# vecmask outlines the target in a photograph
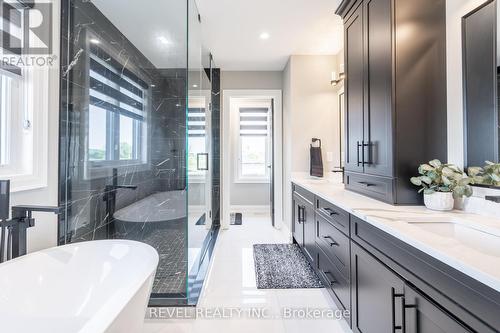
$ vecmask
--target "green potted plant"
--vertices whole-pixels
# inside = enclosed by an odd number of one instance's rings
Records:
[[[418,191],[424,193],[424,202],[427,208],[434,210],[443,211],[453,210],[454,205],[454,199],[459,199],[463,197],[469,197],[473,194],[470,184],[473,180],[465,174],[461,169],[454,165],[450,164],[444,164],[440,161],[436,159],[426,164],[421,164],[418,170],[419,176],[411,178],[411,183],[422,188]]]
[[[493,186],[500,186],[500,163],[494,163],[489,161],[485,161],[486,165],[483,167],[468,167],[468,174],[471,178],[474,184],[480,185]]]

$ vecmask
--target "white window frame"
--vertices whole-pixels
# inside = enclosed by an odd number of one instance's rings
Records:
[[[86,154],[83,169],[84,179],[96,179],[109,176],[109,172],[114,168],[121,167],[134,167],[136,171],[144,171],[150,169],[150,158],[148,148],[149,143],[148,138],[149,124],[149,113],[145,112],[144,117],[144,121],[136,125],[137,132],[137,136],[134,137],[137,153],[135,157],[131,159],[119,159],[119,153],[120,149],[119,142],[106,142],[107,148],[106,155],[111,154],[110,149],[118,152],[118,158],[108,158],[101,160],[93,160],[88,157],[89,146],[89,137],[85,142],[85,148]],[[113,131],[120,126],[115,123],[121,118],[120,116],[111,111],[106,110],[107,116],[106,131]],[[142,89],[145,97],[143,100],[145,110],[148,110],[151,96],[151,89]],[[87,33],[87,49],[90,50],[91,39],[100,39],[90,29]],[[105,52],[112,53],[112,49],[104,43],[99,45]],[[106,83],[123,92],[127,91],[123,88],[110,82]],[[85,122],[86,131],[89,126],[89,114],[87,112]],[[90,78],[91,69],[89,67],[88,72],[88,77]],[[119,102],[115,105],[122,106]],[[123,78],[127,80],[128,78],[124,76]],[[90,89],[88,86],[89,92],[90,97]],[[91,105],[89,100],[88,105]],[[91,57],[89,54],[87,57]],[[134,67],[138,71],[139,69]]]
[[[205,108],[205,128],[206,134],[204,139],[205,141],[205,151],[211,146],[209,140],[211,135],[212,134],[208,132],[211,131],[211,112],[210,108],[211,96],[211,91],[191,90],[190,89],[188,97],[188,108]],[[207,179],[207,171],[196,170],[192,171],[188,167],[187,171],[188,175],[188,179],[189,183],[206,183]],[[187,135],[188,144],[190,139],[188,133]],[[211,155],[211,151],[208,151],[209,155]],[[210,166],[208,170],[211,170]]]
[[[230,228],[230,220],[231,206],[230,202],[233,177],[231,176],[233,163],[232,157],[235,147],[232,139],[233,115],[231,104],[234,99],[251,97],[260,98],[270,98],[274,100],[273,111],[273,163],[273,177],[272,177],[274,193],[275,222],[274,227],[278,229],[282,229],[289,239],[292,239],[291,229],[289,229],[289,222],[284,220],[287,201],[284,200],[287,189],[289,189],[289,171],[286,167],[291,163],[284,164],[284,159],[288,155],[283,155],[286,148],[284,144],[283,129],[285,124],[283,120],[283,114],[282,91],[278,89],[259,90],[239,89],[223,89],[222,93],[221,136],[221,228],[226,229]]]
[[[0,167],[0,179],[6,179],[11,180],[10,192],[19,192],[47,188],[48,184],[49,136],[49,109],[57,116],[51,116],[51,120],[58,123],[59,107],[59,50],[54,48],[51,66],[27,66],[22,69],[22,77],[23,83],[21,88],[23,96],[17,112],[11,112],[9,124],[11,128],[10,143],[10,163]],[[52,23],[52,40],[59,40],[59,20],[57,19],[60,8],[58,2],[53,2],[52,13],[54,19]],[[51,55],[40,55],[44,57],[51,57]],[[29,120],[29,127],[24,123]]]
[[[236,145],[235,164],[234,168],[235,172],[234,183],[247,184],[266,184],[270,183],[270,168],[267,167],[271,164],[272,152],[271,141],[272,129],[271,127],[272,123],[271,119],[272,113],[271,100],[256,99],[250,98],[248,99],[233,100],[232,103],[231,109],[234,116],[234,129]],[[267,130],[266,145],[265,176],[248,176],[242,174],[242,139],[240,133],[240,114],[239,109],[242,107],[264,107],[268,108],[267,118]]]
[[[48,126],[49,68],[29,67],[22,69],[22,78],[18,77],[20,81],[19,94],[17,98],[19,104],[11,108],[11,112],[8,114],[10,130],[8,141],[10,154],[9,164],[0,166],[0,179],[11,179],[11,192],[31,190],[48,186]],[[25,126],[25,122],[29,122],[29,126]],[[1,72],[5,75],[9,73]]]

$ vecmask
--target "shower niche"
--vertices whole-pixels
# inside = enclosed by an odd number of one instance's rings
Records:
[[[60,149],[59,201],[64,210],[58,221],[58,243],[62,244],[103,239],[131,239],[149,244],[159,252],[160,260],[153,286],[150,305],[196,304],[219,228],[219,150],[220,74],[210,53],[203,43],[200,16],[194,0],[148,0],[144,1],[122,0],[72,0],[63,3],[62,11]]]

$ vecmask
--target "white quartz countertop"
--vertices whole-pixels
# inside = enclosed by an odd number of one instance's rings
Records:
[[[292,177],[292,182],[350,213],[406,243],[437,259],[500,292],[500,217],[490,217],[458,211],[446,212],[437,212],[429,210],[422,206],[395,206],[378,201],[345,189],[343,184],[332,180],[314,179],[309,177],[296,175]],[[428,222],[432,222],[436,228],[427,229]],[[458,228],[448,229],[456,224]],[[453,222],[453,225],[448,223],[442,222]]]

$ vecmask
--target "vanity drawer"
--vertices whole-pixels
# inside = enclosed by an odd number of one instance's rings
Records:
[[[345,278],[349,279],[350,255],[350,240],[328,221],[318,214],[316,221],[316,227],[317,233],[316,238],[316,242],[319,246]]]
[[[293,184],[293,194],[299,196],[313,205],[314,203],[314,194],[306,190],[295,184]]]
[[[318,213],[330,222],[337,228],[349,237],[350,224],[349,221],[349,214],[345,211],[332,204],[325,200],[321,198],[316,198],[316,209]]]
[[[329,259],[327,255],[318,247],[317,256],[317,270],[318,274],[323,282],[328,291],[332,294],[335,302],[339,307],[345,309],[350,310],[350,286],[349,279],[345,278],[343,275]]]
[[[364,174],[361,174],[346,172],[345,177],[345,183],[346,189],[354,191],[388,203],[394,203],[393,192],[394,181],[392,178],[388,178]]]

